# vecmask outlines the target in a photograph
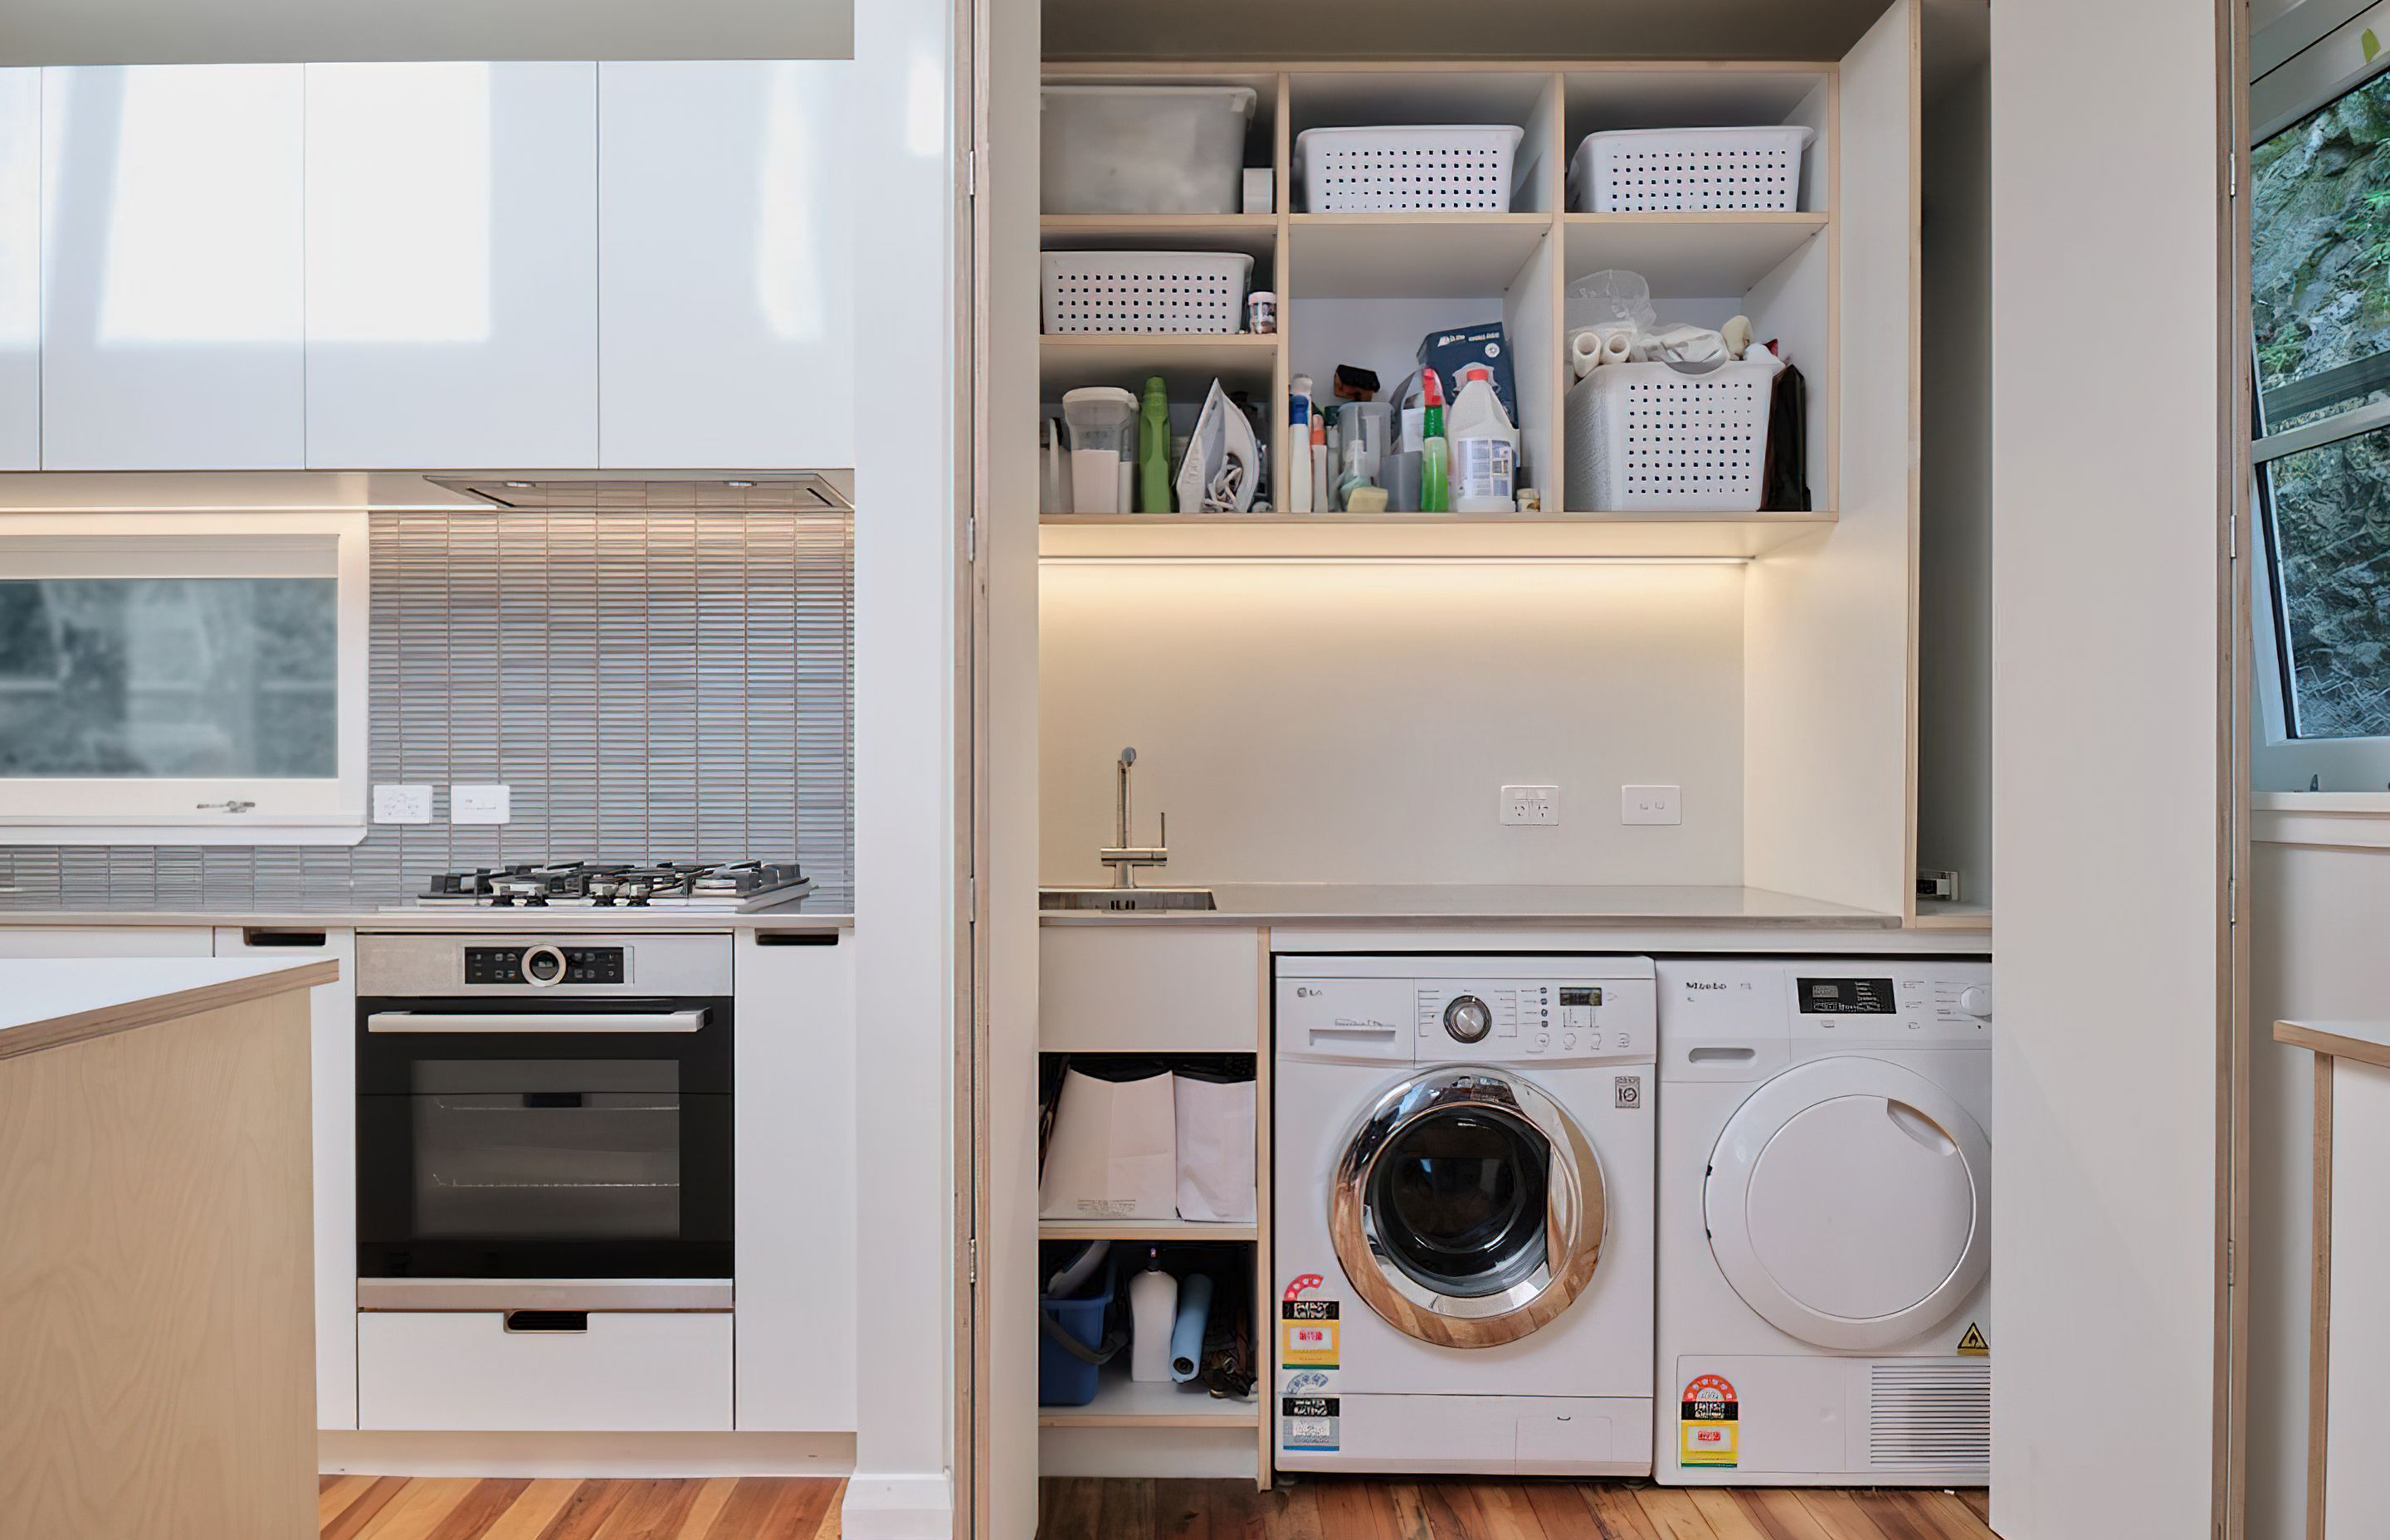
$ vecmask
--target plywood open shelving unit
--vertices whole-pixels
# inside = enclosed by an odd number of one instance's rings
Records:
[[[1048,64],[1052,82],[1246,84],[1258,94],[1246,162],[1274,166],[1278,211],[1268,214],[1111,216],[1048,213],[1040,222],[1046,250],[1173,249],[1244,251],[1255,259],[1254,285],[1279,295],[1276,335],[1047,336],[1040,343],[1041,400],[1092,383],[1136,389],[1149,374],[1166,379],[1176,407],[1197,404],[1214,378],[1266,404],[1277,508],[1286,505],[1287,400],[1293,377],[1309,373],[1324,391],[1340,358],[1315,320],[1315,302],[1390,302],[1388,337],[1402,342],[1420,301],[1452,302],[1450,325],[1502,317],[1514,349],[1524,460],[1549,512],[1537,515],[1043,516],[1040,554],[1079,559],[1753,559],[1832,525],[1838,490],[1836,300],[1838,72],[1836,64],[1610,61],[1446,64],[1378,61],[1282,64]],[[1564,293],[1571,277],[1613,265],[1644,273],[1664,315],[1751,314],[1760,338],[1779,337],[1809,382],[1813,512],[1738,515],[1563,509]],[[1818,131],[1805,168],[1805,208],[1793,212],[1577,213],[1566,211],[1565,166],[1576,140],[1597,128],[1799,122]],[[1379,122],[1511,122],[1522,127],[1512,212],[1314,213],[1298,208],[1293,144],[1304,128]]]

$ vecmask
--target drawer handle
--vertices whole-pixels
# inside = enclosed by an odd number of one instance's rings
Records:
[[[585,1333],[588,1328],[588,1312],[561,1310],[519,1310],[504,1313],[504,1330],[508,1333]]]
[[[1755,1050],[1749,1047],[1697,1047],[1689,1050],[1688,1060],[1692,1063],[1731,1062],[1735,1063],[1747,1062],[1755,1059]]]
[[[327,933],[321,930],[290,930],[249,927],[243,930],[243,945],[254,948],[274,947],[321,948],[327,944]]]

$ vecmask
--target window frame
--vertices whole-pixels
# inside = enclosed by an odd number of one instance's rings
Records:
[[[2390,737],[2304,738],[2294,735],[2292,680],[2283,632],[2286,611],[2267,468],[2274,460],[2390,428],[2390,401],[2358,402],[2332,415],[2275,434],[2265,432],[2254,384],[2256,375],[2254,335],[2246,340],[2252,351],[2251,517],[2246,560],[2252,587],[2253,682],[2256,704],[2250,755],[2251,789],[2256,793],[2381,791],[2390,788]],[[2390,49],[2366,58],[2362,38],[2369,30],[2390,36],[2390,0],[2370,5],[2345,0],[2338,9],[2347,19],[2318,36],[2315,18],[2287,17],[2252,41],[2256,57],[2267,58],[2268,34],[2283,31],[2274,53],[2281,60],[2251,83],[2251,149],[2390,70]]]
[[[369,546],[367,516],[360,511],[241,514],[0,514],[0,571],[14,576],[126,580],[156,576],[332,576],[336,584],[336,774],[328,777],[45,777],[0,776],[0,845],[354,845],[368,829]],[[209,803],[249,804],[239,811]]]

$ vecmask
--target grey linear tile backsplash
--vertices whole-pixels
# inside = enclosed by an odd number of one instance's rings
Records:
[[[852,518],[845,513],[379,512],[371,516],[370,772],[373,782],[430,783],[441,789],[434,816],[445,820],[447,784],[503,782],[512,786],[511,823],[504,826],[376,825],[355,847],[29,847],[0,850],[0,882],[13,909],[61,903],[202,909],[400,902],[440,870],[546,858],[799,859],[829,904],[852,893]]]

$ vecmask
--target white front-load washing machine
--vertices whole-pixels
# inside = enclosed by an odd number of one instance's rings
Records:
[[[1658,964],[1660,1043],[1659,1388],[1664,1406],[1653,1446],[1656,1479],[1679,1484],[1985,1484],[1989,1459],[1990,968],[1982,960],[1886,959],[1669,960]]]
[[[1644,957],[1280,956],[1275,965],[1274,1258],[1279,1285],[1275,1338],[1277,1465],[1287,1469],[1641,1475],[1651,1469],[1652,1387],[1653,969]]]

